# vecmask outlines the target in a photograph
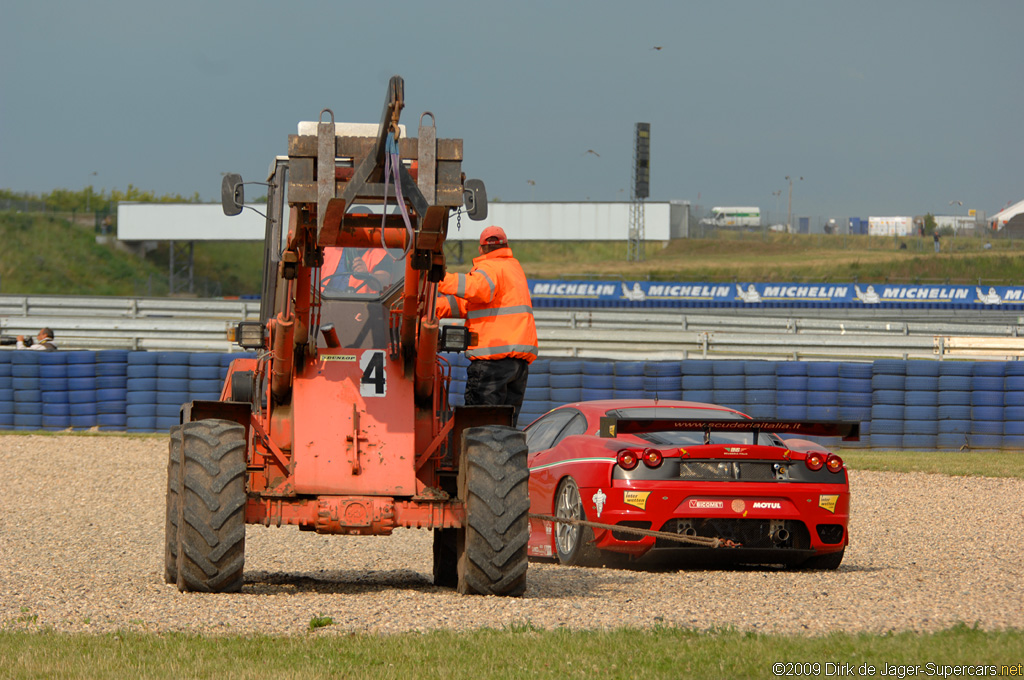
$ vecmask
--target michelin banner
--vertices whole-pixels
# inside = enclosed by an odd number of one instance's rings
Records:
[[[558,306],[595,304],[599,306],[690,306],[694,305],[763,306],[785,306],[808,304],[835,306],[850,306],[895,305],[903,307],[922,305],[936,306],[963,305],[986,307],[1005,305],[1024,305],[1024,286],[915,285],[838,283],[833,284],[781,283],[724,283],[623,281],[619,282],[589,281],[530,280],[531,293],[535,306]]]

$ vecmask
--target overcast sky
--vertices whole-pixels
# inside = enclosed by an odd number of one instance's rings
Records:
[[[0,188],[39,193],[57,188],[142,189],[218,200],[222,172],[239,171],[246,180],[262,180],[272,156],[286,152],[287,135],[328,106],[339,121],[378,122],[390,75],[403,75],[407,102],[402,121],[414,130],[423,110],[435,114],[438,136],[465,139],[465,172],[485,180],[491,197],[507,201],[629,200],[635,122],[652,124],[651,201],[686,200],[698,205],[759,205],[764,212],[784,214],[791,175],[794,214],[819,217],[950,214],[950,200],[990,214],[1024,198],[1024,2],[1013,0],[643,2],[438,1],[426,2],[138,1],[6,2],[0,22]]]

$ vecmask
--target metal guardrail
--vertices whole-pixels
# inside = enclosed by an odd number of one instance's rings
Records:
[[[917,316],[904,310],[829,319],[811,310],[787,310],[801,315],[779,315],[779,310],[751,311],[724,310],[720,313],[693,314],[677,310],[601,310],[535,309],[542,356],[616,359],[755,358],[786,360],[870,360],[889,357],[941,359],[948,356],[1005,359],[1024,357],[1024,320],[1017,315],[995,314],[950,320],[935,310]],[[0,295],[0,331],[4,334],[34,336],[43,325],[55,329],[57,345],[63,349],[93,349],[116,348],[156,350],[239,351],[226,340],[226,330],[240,320],[259,320],[259,300],[34,296]]]

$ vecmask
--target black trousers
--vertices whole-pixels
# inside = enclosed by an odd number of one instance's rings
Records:
[[[481,405],[510,405],[514,407],[513,427],[517,422],[528,380],[529,364],[525,359],[511,358],[492,360],[479,359],[471,361],[467,369],[467,378],[465,396],[466,406]]]

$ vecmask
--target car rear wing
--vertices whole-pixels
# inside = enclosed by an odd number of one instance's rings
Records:
[[[760,432],[794,434],[816,436],[839,436],[845,441],[859,441],[859,422],[793,421],[754,419],[730,420],[698,420],[655,418],[619,418],[610,416],[600,418],[600,437],[605,438],[613,438],[622,434],[638,434],[650,432],[679,431],[703,431],[707,442],[712,431],[753,432],[756,437]]]

